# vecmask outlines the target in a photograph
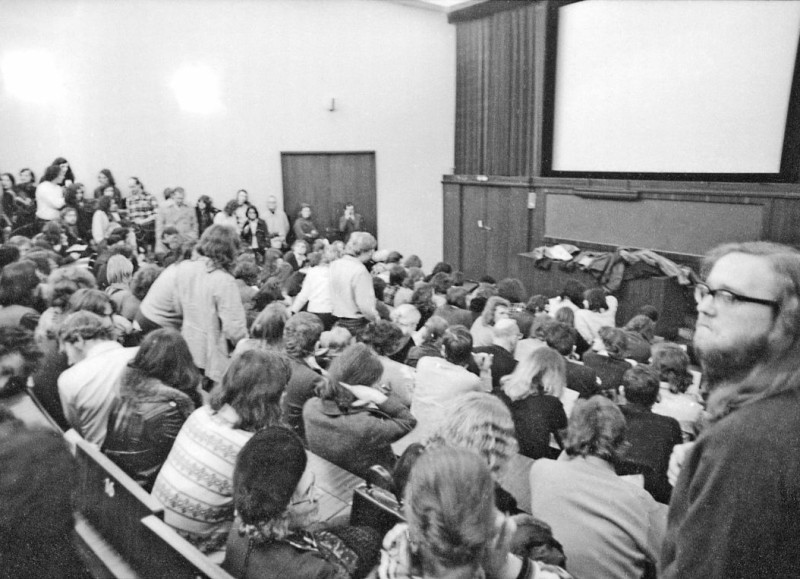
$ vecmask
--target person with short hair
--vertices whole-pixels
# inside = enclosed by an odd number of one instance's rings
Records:
[[[343,212],[338,221],[338,229],[341,236],[341,240],[347,243],[352,233],[358,231],[363,231],[362,215],[355,212],[354,204],[349,201],[344,204]]]
[[[800,493],[800,337],[800,252],[791,247],[767,242],[744,242],[717,246],[704,259],[702,271],[705,281],[694,286],[698,315],[693,342],[709,391],[707,406],[711,422],[684,457],[671,500],[669,523],[658,576],[666,578],[796,577],[800,568],[798,497]]]
[[[583,284],[573,279],[568,279],[565,283],[560,293],[555,297],[551,298],[548,302],[548,311],[554,313],[562,307],[566,307],[575,312],[583,308],[584,296],[586,288]]]
[[[443,358],[441,346],[444,335],[449,326],[448,322],[444,318],[434,315],[427,320],[419,333],[420,343],[412,347],[409,351],[405,361],[406,365],[415,368],[421,358],[428,356]]]
[[[321,236],[317,227],[311,219],[312,213],[311,206],[307,203],[303,203],[293,226],[293,232],[296,240],[303,240],[312,245],[316,239]]]
[[[377,321],[379,316],[375,306],[376,299],[371,276],[364,264],[370,260],[377,244],[375,238],[368,232],[355,232],[350,238],[345,248],[345,255],[330,264],[330,295],[332,306],[332,312],[338,323],[346,328],[352,333],[358,333],[371,321]]]
[[[694,440],[699,434],[703,426],[704,412],[704,407],[699,396],[688,392],[693,383],[694,377],[689,370],[690,360],[687,352],[676,343],[664,342],[654,345],[652,352],[652,366],[660,380],[659,398],[652,408],[654,413],[674,418],[679,422],[685,443]]]
[[[624,458],[627,462],[648,467],[644,475],[644,488],[659,502],[668,504],[672,489],[667,478],[669,460],[674,446],[683,443],[680,426],[674,418],[653,413],[652,409],[659,397],[659,379],[655,371],[649,366],[639,365],[626,371],[623,377],[624,398],[627,404],[620,406],[627,423],[627,439],[630,445]]]
[[[623,577],[641,577],[657,563],[666,525],[666,506],[656,502],[647,491],[619,477],[614,469],[624,453],[626,425],[624,416],[614,403],[600,395],[577,401],[570,417],[563,458],[558,460],[544,458],[536,461],[530,471],[532,514],[551,525],[555,537],[562,543],[570,572],[577,577],[590,577],[600,579],[617,579]]]
[[[155,230],[156,252],[164,252],[164,247],[162,235],[165,228],[171,226],[177,229],[182,238],[186,240],[197,239],[198,233],[197,219],[195,209],[185,203],[185,190],[181,187],[176,187],[167,201],[158,207],[156,215]]]
[[[221,381],[212,392],[210,403],[194,411],[182,427],[165,462],[156,479],[152,494],[165,508],[164,521],[205,553],[212,552],[223,548],[234,517],[232,482],[236,457],[243,446],[258,431],[281,422],[280,400],[291,373],[289,364],[285,357],[273,352],[252,350],[235,358]]]
[[[115,386],[127,363],[136,355],[138,347],[125,348],[116,340],[117,332],[110,317],[104,317],[88,311],[77,311],[66,318],[60,328],[58,335],[62,351],[66,353],[69,366],[58,378],[58,390],[67,423],[89,442],[101,446],[106,438],[108,419],[116,394]]]
[[[520,332],[516,321],[512,319],[499,319],[492,327],[492,345],[474,348],[473,352],[479,354],[484,353],[492,356],[491,374],[492,378],[492,393],[499,393],[501,389],[501,382],[503,378],[513,372],[518,363],[513,354],[520,337]]]
[[[378,356],[383,367],[383,374],[382,381],[384,385],[391,389],[405,406],[410,407],[414,388],[415,370],[397,360],[396,354],[404,350],[403,344],[413,343],[408,336],[403,336],[403,330],[395,323],[385,320],[369,323],[361,337],[361,341],[370,346]]]
[[[328,379],[318,393],[318,398],[308,399],[303,408],[303,417],[309,450],[358,476],[365,478],[370,467],[380,465],[391,470],[396,460],[390,445],[412,430],[416,423],[415,419],[394,393],[380,387],[383,370],[380,360],[365,344],[354,344],[333,361],[328,372]]]
[[[290,229],[289,220],[284,210],[278,208],[278,203],[277,199],[273,194],[267,197],[267,211],[264,215],[264,219],[267,225],[270,239],[270,243],[272,247],[277,246],[278,249],[282,248],[285,244]]]
[[[652,319],[642,314],[638,314],[629,320],[625,325],[623,329],[625,331],[627,339],[627,348],[624,357],[626,359],[631,359],[641,364],[646,364],[650,361],[651,353],[651,346],[655,338],[655,324]]]
[[[342,256],[338,244],[330,244],[322,252],[319,264],[310,268],[307,272],[302,284],[300,291],[292,302],[291,312],[296,313],[301,311],[305,306],[307,311],[319,317],[326,331],[331,329],[335,321],[332,311],[332,303],[330,291],[330,264]]]
[[[571,358],[574,352],[577,333],[573,327],[561,322],[549,322],[543,329],[547,346],[555,350],[564,357],[566,364],[566,370],[567,388],[574,391],[578,392],[580,398],[587,399],[600,393],[600,380],[593,369]]]

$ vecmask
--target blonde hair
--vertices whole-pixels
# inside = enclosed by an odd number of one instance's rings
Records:
[[[542,347],[536,349],[518,363],[514,371],[502,380],[502,388],[506,395],[513,401],[523,399],[529,396],[543,394],[560,397],[566,387],[566,363],[563,357],[554,349],[547,347]]]
[[[112,256],[111,256],[107,263],[106,272],[106,278],[109,284],[120,283],[125,283],[129,282],[133,274],[133,264],[128,258],[122,255],[117,254]]]

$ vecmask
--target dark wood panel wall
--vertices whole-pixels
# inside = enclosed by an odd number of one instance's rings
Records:
[[[549,242],[578,240],[560,231],[558,239],[546,231],[548,194],[572,195],[585,200],[588,207],[604,200],[625,207],[621,200],[634,204],[644,201],[656,201],[666,209],[664,214],[674,214],[675,205],[687,206],[686,202],[751,204],[761,206],[762,223],[757,238],[800,246],[800,184],[734,183],[545,178],[541,176],[542,132],[548,18],[549,0],[477,3],[450,14],[450,22],[456,26],[457,50],[455,161],[456,175],[444,177],[445,222],[444,227],[444,258],[460,267],[475,267],[465,250],[480,251],[483,245],[475,245],[475,232],[463,218],[474,219],[474,212],[486,212],[486,198],[477,209],[464,206],[476,200],[469,186],[479,186],[502,202],[507,216],[504,226],[515,241],[498,246],[506,252],[527,251]],[[498,247],[486,247],[483,256],[487,273],[499,263],[508,263],[507,273],[513,275],[523,267],[515,254],[497,258]],[[661,247],[659,251],[679,262],[696,266],[698,257]],[[614,249],[614,245],[593,243],[581,238],[583,246],[594,249]],[[518,195],[507,195],[510,181]]]

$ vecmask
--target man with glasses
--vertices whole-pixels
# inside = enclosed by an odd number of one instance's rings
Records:
[[[695,289],[698,313],[694,343],[710,393],[708,402],[711,424],[684,458],[672,498],[659,575],[665,578],[800,577],[800,252],[788,247],[764,242],[726,244],[713,250],[706,259],[706,281]]]

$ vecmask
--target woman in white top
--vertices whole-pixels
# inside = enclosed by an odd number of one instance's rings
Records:
[[[310,268],[307,272],[301,288],[292,305],[291,312],[295,313],[300,312],[307,303],[307,311],[316,315],[321,319],[326,331],[331,328],[335,320],[333,319],[329,285],[330,279],[330,263],[342,256],[342,250],[340,244],[331,244],[323,250],[319,265]]]
[[[119,216],[113,210],[112,206],[114,202],[112,197],[104,195],[97,201],[97,207],[93,214],[92,221],[92,238],[95,244],[98,245],[107,238],[111,231],[119,227]]]
[[[685,442],[694,440],[699,433],[702,425],[704,410],[698,399],[687,393],[688,388],[693,384],[693,377],[688,368],[690,360],[687,353],[677,344],[665,342],[654,345],[652,351],[652,366],[659,375],[660,383],[659,400],[652,408],[652,412],[674,418],[679,422]]]
[[[36,189],[35,196],[37,205],[36,214],[37,219],[44,221],[50,221],[57,220],[60,216],[60,210],[65,204],[61,183],[62,184],[64,178],[65,170],[58,165],[51,165],[45,171],[44,176]]]
[[[213,224],[222,225],[226,225],[232,227],[239,232],[240,229],[236,213],[238,206],[238,202],[235,200],[231,200],[225,205],[224,210],[217,213],[214,217]]]

